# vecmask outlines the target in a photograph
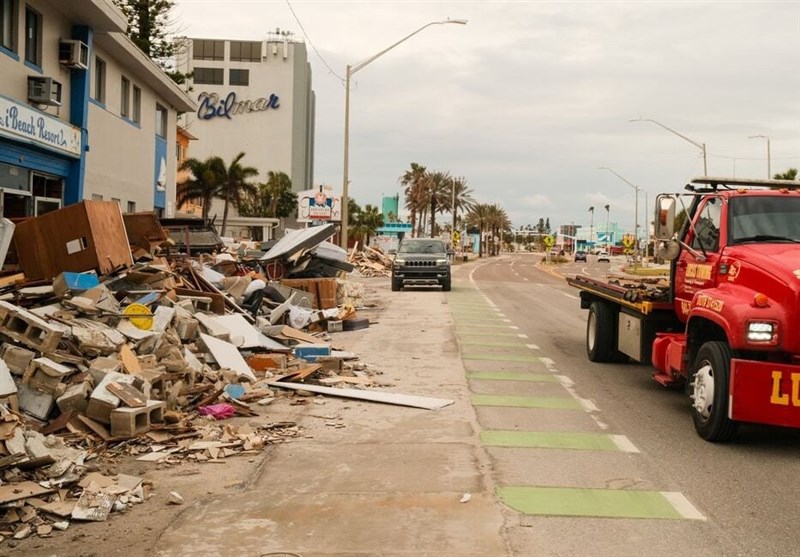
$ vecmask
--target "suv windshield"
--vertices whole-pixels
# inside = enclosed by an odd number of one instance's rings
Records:
[[[445,253],[445,248],[443,243],[438,240],[406,240],[401,243],[397,252],[401,254],[415,253],[436,254]]]
[[[731,244],[754,242],[800,242],[800,197],[794,196],[743,196],[730,199],[730,217],[733,224],[729,227]]]

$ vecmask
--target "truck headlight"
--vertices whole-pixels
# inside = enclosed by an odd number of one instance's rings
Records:
[[[747,324],[746,337],[748,342],[755,343],[772,343],[777,341],[777,331],[778,327],[776,322],[768,321],[749,321]]]
[[[437,259],[436,261],[436,265],[446,265],[448,262],[448,260],[446,259]]]

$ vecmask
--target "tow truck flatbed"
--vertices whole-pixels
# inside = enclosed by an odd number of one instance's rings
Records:
[[[646,315],[662,310],[672,311],[672,304],[665,300],[647,299],[650,294],[639,285],[635,286],[625,286],[608,281],[580,275],[572,277],[567,277],[567,283],[574,287],[598,297],[612,301],[637,312]]]

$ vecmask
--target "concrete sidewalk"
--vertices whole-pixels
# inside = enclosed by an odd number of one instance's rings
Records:
[[[392,294],[387,279],[364,279],[369,296],[385,309],[366,313],[374,323],[366,330],[335,335],[334,340],[381,372],[383,391],[453,399],[455,403],[436,411],[318,396],[305,406],[291,406],[284,400],[276,410],[302,425],[305,436],[273,449],[256,477],[247,481],[241,492],[195,502],[162,534],[154,554],[164,557],[192,555],[217,556],[258,556],[284,553],[311,556],[470,556],[505,555],[509,553],[502,535],[504,520],[503,509],[494,496],[486,454],[479,441],[477,426],[444,292],[434,289],[414,289]]]

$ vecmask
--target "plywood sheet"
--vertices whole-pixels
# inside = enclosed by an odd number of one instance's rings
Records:
[[[333,396],[376,402],[434,410],[439,409],[454,403],[453,400],[401,394],[382,391],[370,391],[358,389],[343,389],[304,384],[290,383],[275,381],[266,383],[270,386],[295,390],[301,390]]]

